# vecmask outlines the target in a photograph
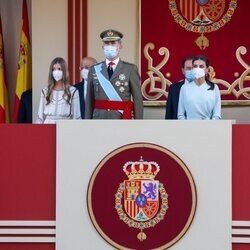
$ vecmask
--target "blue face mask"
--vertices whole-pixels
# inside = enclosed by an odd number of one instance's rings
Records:
[[[117,57],[118,53],[118,48],[114,46],[106,45],[108,46],[104,46],[103,50],[104,50],[105,57],[108,59],[112,59],[116,57]]]
[[[185,73],[185,77],[189,82],[194,81],[195,77],[193,70],[186,70]]]

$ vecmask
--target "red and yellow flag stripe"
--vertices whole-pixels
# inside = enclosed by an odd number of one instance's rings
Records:
[[[32,86],[32,71],[31,52],[29,34],[28,18],[27,5],[26,0],[23,0],[23,6],[22,23],[22,27],[20,45],[19,57],[18,66],[18,71],[17,76],[15,97],[14,110],[14,119],[15,123],[17,121],[19,105],[21,96],[23,92],[31,88]]]

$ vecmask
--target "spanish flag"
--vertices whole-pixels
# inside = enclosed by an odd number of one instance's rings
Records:
[[[4,51],[2,31],[2,27],[1,18],[0,19],[0,123],[9,123],[9,113],[8,98],[8,94],[6,86],[5,78],[5,74],[4,55]]]
[[[17,122],[19,105],[21,96],[23,92],[31,88],[32,86],[32,70],[31,53],[30,44],[29,33],[28,18],[27,5],[26,0],[23,0],[22,24],[21,38],[20,43],[20,49],[19,54],[18,69],[16,85],[15,101],[14,106],[14,121]]]

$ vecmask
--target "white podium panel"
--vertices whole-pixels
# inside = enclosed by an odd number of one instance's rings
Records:
[[[56,250],[101,249],[162,249],[167,248],[175,250],[231,250],[231,223],[232,219],[231,208],[231,160],[232,128],[231,121],[154,121],[150,120],[140,121],[83,120],[79,121],[60,121],[57,125],[57,169],[56,192]],[[170,157],[181,166],[181,171],[187,174],[187,183],[194,181],[194,188],[191,183],[190,188],[195,204],[191,209],[194,213],[190,218],[183,233],[170,242],[154,245],[154,239],[159,241],[159,235],[170,239],[168,226],[164,229],[163,224],[173,227],[170,216],[173,212],[173,197],[170,186],[175,184],[174,180],[176,173],[172,172],[170,183],[163,183],[164,188],[156,196],[163,202],[165,193],[168,198],[165,209],[163,206],[164,218],[159,222],[155,219],[156,223],[148,220],[154,226],[149,229],[141,230],[142,234],[137,234],[140,230],[140,223],[137,229],[133,228],[136,223],[131,226],[139,217],[135,218],[132,213],[127,216],[127,222],[119,217],[117,213],[117,191],[110,190],[110,186],[106,185],[102,189],[96,188],[94,180],[105,165],[114,156],[119,160],[121,149],[133,150],[134,145],[147,148],[144,154],[144,160],[151,161],[152,166],[157,166],[154,162],[161,162],[158,176],[151,183],[155,185],[161,182],[164,171],[164,157]],[[106,235],[106,231],[102,228],[102,224],[93,219],[93,211],[90,205],[93,201],[90,195],[92,189],[96,199],[104,199],[100,206],[97,217],[107,219],[112,216],[109,231],[115,231],[118,224],[125,230],[121,233],[117,227],[117,235],[113,238]],[[131,161],[140,162],[134,150],[122,155],[121,165],[117,165],[126,180],[126,176],[123,170],[124,163],[129,168],[131,164],[127,163]],[[146,175],[140,181],[132,182],[138,184],[142,190],[150,185]],[[146,159],[148,147],[161,156],[156,159]],[[107,183],[114,183],[121,177],[111,171]],[[141,198],[150,199],[142,193],[136,200],[139,210],[145,212],[145,207],[138,205]],[[155,216],[161,216],[162,203],[158,203],[154,200],[149,204],[158,204],[159,209]],[[109,205],[115,211],[109,215],[104,212]],[[176,221],[182,220],[178,217],[182,209],[178,205]],[[142,226],[147,225],[144,219],[140,216]],[[165,170],[167,175],[171,175],[171,170]],[[176,191],[181,183],[176,182]],[[131,242],[123,239],[130,236]],[[111,164],[110,171],[115,167]],[[133,248],[133,241],[137,242]],[[106,167],[106,173],[110,169]],[[118,184],[124,182],[118,180]],[[115,241],[118,236],[119,242]],[[150,242],[147,248],[147,241]],[[127,211],[124,207],[122,211]],[[142,242],[138,239],[142,237]]]

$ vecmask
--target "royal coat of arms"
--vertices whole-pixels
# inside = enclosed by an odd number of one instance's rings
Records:
[[[154,227],[158,223],[163,220],[168,208],[168,195],[162,183],[154,179],[160,170],[160,166],[155,162],[150,162],[144,161],[141,157],[141,161],[132,162],[130,161],[124,164],[123,169],[129,179],[120,184],[120,185],[115,196],[115,206],[120,219],[130,227],[138,228],[140,231],[136,237],[141,241],[146,240],[147,237],[143,230],[150,227]]]
[[[178,24],[182,27],[189,31],[202,34],[195,40],[196,45],[202,50],[206,49],[209,45],[209,41],[205,34],[218,30],[231,20],[231,16],[232,17],[237,6],[237,0],[232,0],[227,4],[228,0],[178,0],[180,1],[173,0],[169,0],[169,7],[173,17]]]
[[[88,186],[88,209],[91,221],[99,234],[110,244],[116,249],[161,250],[169,248],[181,239],[187,232],[193,220],[195,214],[197,201],[195,184],[191,173],[182,160],[166,148],[153,144],[144,142],[128,144],[116,149],[104,157],[98,165],[93,173]]]

